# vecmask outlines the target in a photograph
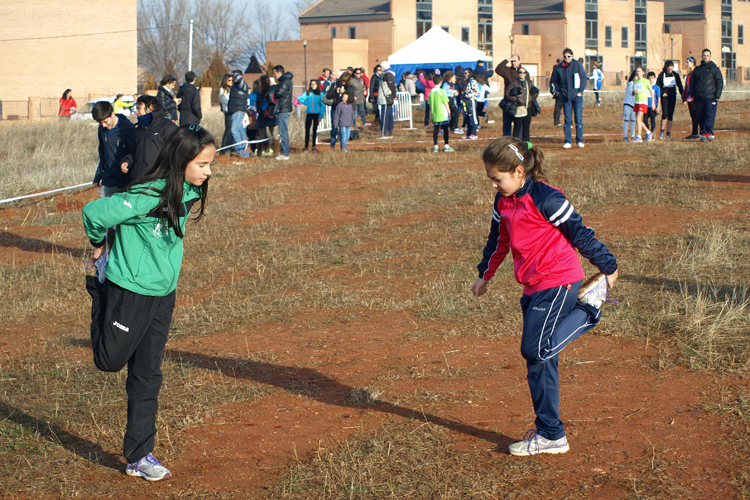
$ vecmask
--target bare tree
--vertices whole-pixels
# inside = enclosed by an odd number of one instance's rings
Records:
[[[290,21],[290,25],[293,27],[291,34],[293,38],[299,38],[300,34],[300,30],[299,17],[303,12],[307,10],[318,2],[320,0],[295,0],[293,7],[289,12],[292,18]]]
[[[273,0],[193,0],[138,0],[138,34],[139,64],[145,71],[157,75],[162,74],[168,62],[173,61],[176,69],[180,74],[188,69],[189,21],[194,20],[193,70],[200,75],[209,65],[214,54],[218,50],[223,61],[231,67],[245,67],[253,54],[262,61],[266,60],[265,44],[269,41],[290,39],[298,30],[298,18],[291,19],[288,8],[283,8]],[[298,0],[293,10],[303,9],[314,0]]]
[[[188,24],[189,18],[188,0],[138,0],[138,64],[150,74],[161,75],[167,67],[168,61],[174,61],[178,70],[187,66],[183,62],[187,61],[189,29]]]

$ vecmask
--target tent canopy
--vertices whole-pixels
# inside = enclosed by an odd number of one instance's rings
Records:
[[[485,53],[459,40],[445,31],[439,26],[434,26],[421,37],[405,47],[391,55],[388,59],[390,66],[396,74],[396,82],[399,82],[403,74],[407,71],[414,73],[418,70],[422,69],[428,72],[438,69],[442,71],[453,70],[458,66],[475,69],[477,60],[487,61],[487,57]]]

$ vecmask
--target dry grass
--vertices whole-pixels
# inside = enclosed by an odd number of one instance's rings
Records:
[[[396,147],[412,141],[412,134],[395,138],[394,144],[346,156],[338,153],[293,156],[290,162],[217,163],[207,219],[189,227],[171,339],[209,343],[213,333],[254,331],[256,324],[291,323],[322,312],[335,320],[395,312],[413,322],[399,338],[410,347],[441,336],[470,344],[474,339],[520,334],[519,286],[514,282],[510,257],[491,283],[491,293],[476,301],[468,292],[489,228],[492,193],[477,158],[481,145],[464,142],[455,156],[428,155],[429,141],[423,132],[409,132],[428,142],[403,152]],[[584,217],[607,215],[605,241],[621,263],[621,277],[614,295],[623,300],[620,306],[607,306],[606,319],[593,335],[648,338],[651,343],[679,341],[682,352],[664,351],[667,365],[682,363],[695,369],[746,369],[750,357],[748,297],[749,240],[741,223],[708,225],[697,221],[684,236],[618,231],[621,217],[630,207],[649,206],[655,211],[670,205],[688,212],[734,207],[719,197],[728,188],[709,184],[714,175],[746,175],[750,147],[744,137],[722,139],[710,145],[680,142],[645,144],[641,147],[607,140],[584,150],[548,149],[550,183],[562,188]],[[129,496],[142,494],[142,485],[108,481],[116,472],[109,467],[122,467],[119,449],[124,424],[123,374],[98,374],[80,345],[86,345],[89,302],[84,290],[81,261],[88,250],[76,212],[56,212],[51,200],[26,207],[21,217],[8,217],[12,231],[0,233],[0,244],[8,257],[0,264],[0,325],[28,332],[37,344],[33,350],[0,361],[0,497]],[[353,438],[323,448],[312,459],[295,463],[268,495],[273,498],[488,498],[550,495],[550,486],[537,478],[556,474],[562,465],[541,460],[519,462],[494,453],[460,451],[446,429],[418,418],[359,432]],[[268,390],[171,355],[166,360],[159,421],[159,457],[179,461],[180,447],[173,444],[174,437],[222,414],[223,405],[234,400],[262,404]],[[610,486],[633,497],[678,498],[686,485],[671,477],[676,469],[654,457],[658,450],[647,447],[609,478],[585,474],[578,489],[557,489],[555,497],[586,498],[595,486]],[[436,367],[430,374],[412,366],[390,367],[350,392],[344,404],[373,409],[387,400],[438,407],[458,402],[454,390],[394,393],[393,380],[435,377],[438,382],[471,381],[474,369]],[[348,194],[363,189],[368,193],[346,207],[357,215],[345,224],[303,225],[273,211],[291,203],[313,209],[337,193],[324,192],[297,172],[351,167],[351,177],[362,182],[340,188]],[[95,131],[75,124],[52,124],[28,135],[36,137],[33,152],[2,151],[0,190],[27,192],[39,180],[68,183],[64,175],[55,178],[54,164],[11,188],[9,178],[23,179],[23,167],[10,177],[5,174],[10,156],[18,163],[38,161],[49,146],[64,137],[67,125],[80,143],[91,147],[77,171],[84,181],[94,174]],[[618,105],[588,111],[587,126],[619,137]],[[746,395],[735,390],[716,409],[740,418],[747,412]],[[238,371],[259,362],[285,364],[285,353],[251,352],[236,364]],[[555,145],[559,135],[547,114],[533,125],[540,135],[551,135],[538,142]],[[722,104],[722,128],[747,108],[741,104]],[[12,261],[13,246],[46,254],[43,258]],[[219,138],[224,124],[221,115],[208,113],[205,124]],[[311,387],[296,382],[282,388],[310,397]],[[278,171],[278,181],[255,183],[254,177]],[[105,478],[100,484],[81,484],[92,474]],[[293,144],[299,140],[299,123],[292,118]],[[608,160],[589,166],[591,151]],[[213,491],[195,491],[196,496],[219,496]],[[164,489],[153,496],[177,496]],[[493,447],[500,438],[485,436]],[[15,127],[0,127],[0,135]]]

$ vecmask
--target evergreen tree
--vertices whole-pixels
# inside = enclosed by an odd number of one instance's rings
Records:
[[[227,67],[224,63],[217,48],[214,54],[210,65],[203,76],[202,83],[203,86],[209,86],[213,88],[218,88],[221,84],[223,78],[229,71]]]
[[[148,78],[145,84],[144,85],[143,90],[144,92],[150,90],[158,90],[158,86],[157,82],[154,77],[153,74],[149,74]]]

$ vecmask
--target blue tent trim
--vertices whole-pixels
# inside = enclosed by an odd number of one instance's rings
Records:
[[[394,64],[389,67],[395,72],[395,80],[397,84],[401,81],[403,74],[408,71],[415,75],[418,70],[423,70],[428,74],[432,72],[436,69],[440,70],[441,74],[449,70],[455,72],[455,67],[460,66],[465,69],[468,68],[475,69],[477,65],[477,60],[472,61],[449,63],[437,63],[415,64]],[[487,62],[484,67],[488,67]]]

